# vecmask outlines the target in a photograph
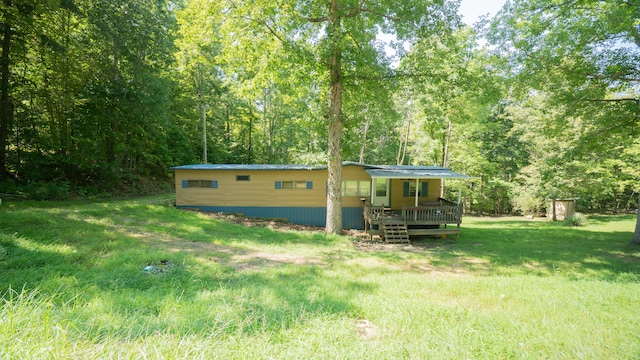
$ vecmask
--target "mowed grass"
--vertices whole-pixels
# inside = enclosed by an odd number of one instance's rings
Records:
[[[629,359],[640,358],[640,248],[628,245],[636,222],[634,216],[590,216],[586,227],[573,228],[557,223],[510,218],[465,218],[460,239],[420,239],[409,246],[354,243],[351,237],[327,236],[320,232],[291,232],[262,227],[247,227],[216,220],[204,214],[173,209],[169,196],[138,199],[85,203],[3,203],[0,209],[0,359],[48,358],[209,359],[287,358],[292,359]]]

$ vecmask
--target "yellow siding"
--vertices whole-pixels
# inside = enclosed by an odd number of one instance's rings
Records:
[[[326,188],[327,174],[326,170],[245,170],[175,170],[176,184],[176,205],[214,206],[281,206],[312,207],[326,206]],[[312,181],[313,189],[275,189],[275,181]],[[200,188],[182,188],[182,180],[218,180],[218,189]],[[236,175],[250,175],[250,181],[236,181]]]
[[[182,188],[182,180],[217,180],[213,174],[205,171],[183,170],[176,170],[175,173],[176,201],[176,205],[204,205],[205,200],[209,202],[215,202],[222,201],[223,197],[223,193],[218,189],[195,188],[185,189]]]
[[[392,209],[400,209],[404,206],[410,207],[415,205],[415,197],[404,197],[403,190],[404,192],[404,182],[415,182],[415,179],[394,179],[391,184],[392,188],[392,203],[391,205]],[[430,179],[428,180],[420,180],[420,183],[427,181],[428,183],[428,192],[427,196],[420,196],[418,201],[436,201],[439,197],[441,179]]]
[[[359,166],[351,165],[353,166],[343,166],[343,181],[354,180],[371,181],[370,174],[366,173],[364,168]],[[362,206],[360,199],[360,197],[343,197],[342,202],[342,207],[357,207]],[[370,201],[370,196],[366,199]],[[326,197],[325,199],[325,206],[326,204]]]
[[[320,170],[175,170],[176,192],[176,204],[180,206],[221,206],[294,207],[326,207],[326,193],[327,169]],[[415,179],[394,179],[391,186],[392,208],[397,209],[407,206],[413,206],[416,200],[412,197],[408,198],[403,197],[403,182],[408,181],[415,182]],[[354,180],[371,181],[370,175],[366,173],[364,168],[359,166],[344,166],[343,171],[343,181]],[[313,181],[313,189],[275,189],[275,181]],[[182,180],[218,180],[218,189],[202,188],[182,188]],[[429,196],[420,196],[419,201],[434,201],[439,197],[440,179],[421,180],[428,182]],[[343,197],[343,207],[361,207],[360,197]],[[250,181],[236,181],[236,175],[250,175]]]

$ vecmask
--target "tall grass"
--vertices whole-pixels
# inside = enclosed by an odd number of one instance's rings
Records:
[[[627,359],[640,357],[640,250],[628,245],[635,224],[632,216],[590,217],[588,225],[574,229],[558,223],[529,221],[518,218],[465,218],[460,240],[425,238],[410,246],[354,247],[351,238],[325,235],[321,233],[276,231],[268,228],[249,228],[215,220],[205,215],[173,209],[165,196],[125,201],[82,203],[4,203],[0,209],[0,358],[132,358],[136,359],[285,358],[411,358]],[[143,269],[150,265],[159,270],[150,272]]]

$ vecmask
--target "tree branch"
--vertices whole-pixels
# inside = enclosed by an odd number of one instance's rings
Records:
[[[585,98],[574,100],[577,102],[597,102],[612,103],[627,102],[629,101],[638,103],[640,106],[640,98],[626,97],[628,98],[623,98],[603,99],[595,99]]]
[[[388,75],[376,76],[350,75],[344,76],[345,79],[356,79],[368,81],[379,81],[391,79],[402,78],[422,78],[433,77],[433,73],[398,73],[394,72]]]
[[[309,17],[303,17],[301,18],[311,23],[318,23],[328,21],[328,17],[324,16],[322,17],[317,17],[313,18]]]
[[[348,18],[352,18],[358,15],[363,12],[363,6],[365,2],[365,0],[361,0],[357,7],[353,12],[343,15],[343,17]]]
[[[258,23],[266,27],[269,32],[281,42],[283,43],[287,42],[283,39],[265,20],[256,20]]]

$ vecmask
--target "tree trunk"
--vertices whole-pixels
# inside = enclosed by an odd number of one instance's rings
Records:
[[[13,107],[9,95],[9,88],[10,50],[12,30],[11,28],[10,11],[12,4],[11,0],[4,0],[4,4],[7,10],[3,17],[4,21],[2,29],[3,33],[2,50],[0,57],[0,70],[1,74],[0,83],[0,180],[6,179],[9,175],[7,168],[7,145],[8,137],[13,125]]]
[[[274,148],[276,143],[276,139],[275,137],[276,133],[277,119],[278,114],[279,116],[278,110],[280,110],[271,103],[271,114],[269,118],[268,151],[268,163],[273,163],[275,156],[275,152]]]
[[[194,79],[197,91],[198,106],[198,110],[201,118],[202,128],[203,126],[202,133],[203,159],[203,164],[208,164],[207,147],[206,122],[206,108],[204,98],[204,94],[202,72],[199,65],[197,67],[197,74],[195,74]]]
[[[370,126],[371,121],[371,117],[369,116],[368,112],[365,112],[365,124],[363,133],[361,141],[362,141],[359,158],[359,163],[364,163],[364,156],[366,148],[367,140],[367,136],[368,130]]]
[[[635,231],[632,239],[631,244],[636,245],[640,245],[640,196],[639,194],[638,201],[637,217]]]
[[[341,31],[340,18],[338,15],[338,0],[332,0],[331,5],[331,10],[332,20],[328,27],[328,36],[332,48],[330,60],[330,82],[329,105],[328,146],[328,178],[327,201],[326,233],[329,234],[339,233],[342,229],[342,196],[341,192],[342,180],[342,143],[341,145],[343,127],[342,108],[342,93],[343,89],[341,55],[342,57],[341,44]]]
[[[329,126],[329,141],[328,180],[327,203],[326,234],[339,233],[342,229],[342,194],[341,190],[342,182],[342,164],[341,143],[342,131],[343,125],[341,121],[332,121]]]
[[[452,129],[452,125],[451,121],[448,121],[446,136],[443,143],[442,162],[442,167],[445,168],[448,166],[449,148]],[[444,198],[445,186],[445,180],[441,178],[440,187],[440,198]]]
[[[401,141],[397,159],[397,165],[404,165],[405,155],[406,157],[406,152],[408,144],[408,140],[410,132],[410,130],[412,115],[411,111],[410,110],[407,116],[407,126],[404,138],[404,141],[402,138]]]
[[[248,139],[248,158],[247,163],[251,164],[252,163],[253,163],[252,153],[253,149],[252,150],[253,145],[252,142],[253,122],[253,116],[249,116],[249,120]]]

